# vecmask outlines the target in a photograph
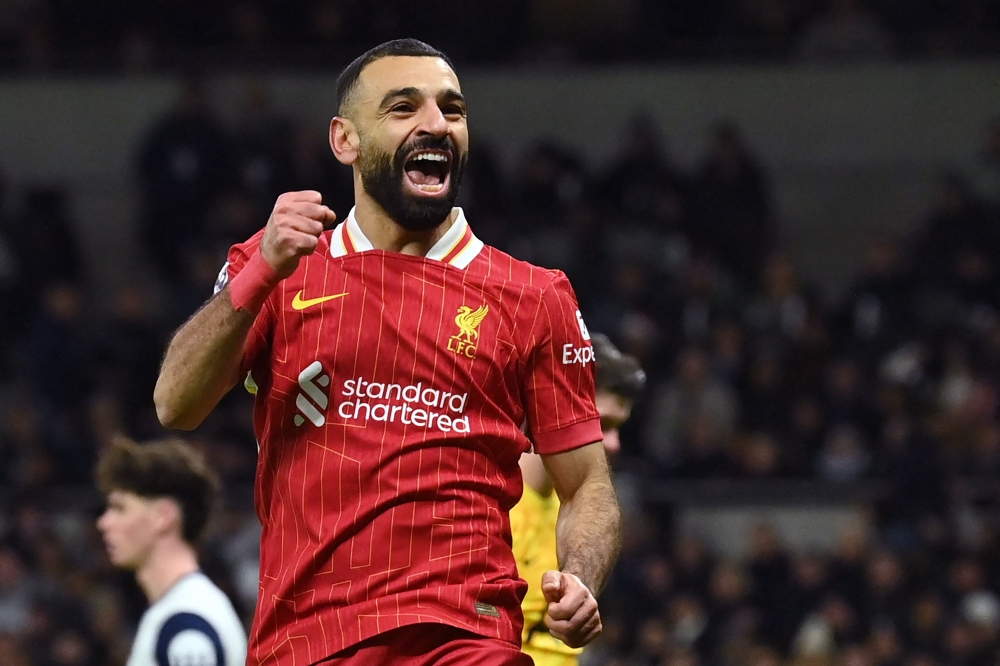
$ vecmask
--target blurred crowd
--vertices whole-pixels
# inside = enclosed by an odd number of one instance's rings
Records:
[[[586,663],[628,666],[995,666],[1000,645],[1000,511],[1000,120],[985,128],[977,161],[941,176],[934,204],[907,237],[873,236],[852,286],[836,300],[809,283],[783,244],[767,171],[734,123],[721,121],[713,127],[709,149],[694,168],[681,168],[671,157],[661,126],[637,115],[623,133],[617,155],[606,164],[588,164],[569,146],[541,141],[507,170],[484,142],[472,150],[460,200],[481,239],[521,258],[568,272],[590,329],[605,332],[643,363],[651,382],[624,433],[620,467],[647,485],[719,480],[768,481],[805,478],[819,485],[871,485],[870,529],[846,532],[835,552],[795,552],[766,524],[754,531],[746,558],[731,558],[675,527],[669,510],[640,504],[628,513],[626,549],[606,596],[607,635],[588,654]],[[150,276],[123,283],[112,297],[96,297],[88,280],[72,198],[55,184],[0,188],[0,531],[0,665],[90,666],[120,664],[144,601],[127,573],[111,571],[92,523],[102,503],[91,488],[91,467],[102,444],[121,430],[140,440],[162,436],[150,399],[162,350],[171,331],[207,298],[229,246],[262,227],[279,192],[315,188],[342,218],[352,203],[352,173],[334,160],[321,133],[272,109],[266,90],[251,86],[240,121],[220,121],[197,79],[186,81],[176,107],[147,130],[134,156],[139,208],[135,223]],[[205,545],[205,565],[249,618],[256,593],[257,526],[249,502],[256,453],[247,396],[235,390],[190,439],[204,448],[231,491]]]
[[[996,53],[1000,47],[1000,5],[994,0],[638,0],[480,0],[470,3],[339,0],[233,0],[216,3],[181,0],[134,3],[123,0],[93,0],[84,4],[67,0],[6,0],[0,3],[0,66],[10,71],[86,68],[138,69],[182,65],[236,64],[310,66],[362,51],[376,43],[403,35],[420,37],[451,54],[459,62],[584,62],[708,57],[830,60]]]

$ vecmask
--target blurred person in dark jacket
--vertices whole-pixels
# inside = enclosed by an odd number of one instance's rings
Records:
[[[837,333],[847,339],[848,348],[868,361],[875,361],[893,345],[898,344],[914,324],[914,277],[900,243],[892,237],[880,237],[868,244],[864,252],[864,262],[860,273],[837,314]]]
[[[81,252],[77,240],[76,223],[69,202],[69,196],[66,190],[56,185],[32,184],[25,189],[20,206],[16,207],[7,224],[4,220],[2,183],[0,183],[0,296],[11,301],[0,305],[0,341],[3,341],[3,331],[9,327],[15,332],[19,332],[38,310],[38,294],[53,283],[62,282],[80,284],[84,275]]]
[[[9,543],[0,543],[0,633],[11,633],[18,634],[25,631],[29,625],[31,609],[37,589],[36,581],[30,575],[24,554]]]
[[[983,146],[977,159],[970,171],[970,183],[977,198],[996,215],[1000,215],[1000,116],[990,121],[985,129]]]
[[[685,195],[687,187],[685,180],[669,160],[656,120],[651,116],[639,114],[632,117],[628,123],[618,154],[598,180],[598,191],[603,198],[602,202],[612,215],[634,219],[647,220],[653,216],[659,192],[668,186]]]
[[[738,127],[730,122],[722,122],[713,127],[711,148],[701,167],[694,184],[699,222],[697,240],[716,254],[724,265],[744,279],[754,279],[759,271],[767,252],[771,250],[773,241],[770,186],[762,168],[747,146]]]
[[[234,169],[230,139],[208,104],[203,81],[196,77],[191,77],[183,82],[177,106],[146,131],[139,148],[137,168],[141,198],[140,224],[147,252],[163,277],[174,278],[180,264],[182,245],[195,239],[203,229],[206,214],[218,196],[233,184]]]
[[[644,450],[650,462],[667,467],[676,464],[683,439],[692,421],[698,417],[704,417],[711,426],[715,436],[726,442],[735,429],[739,406],[733,389],[710,376],[706,350],[699,347],[688,347],[678,356],[676,377],[658,387],[650,402],[644,440]]]
[[[993,257],[998,244],[998,229],[991,225],[987,216],[975,200],[968,184],[962,176],[954,173],[944,173],[939,178],[935,200],[931,211],[922,223],[913,248],[915,265],[920,267],[919,278],[924,285],[931,288],[940,288],[949,284],[960,257],[970,250],[980,249],[987,250]]]
[[[268,213],[278,195],[296,187],[287,182],[291,159],[290,150],[294,129],[294,123],[274,108],[268,89],[260,81],[251,81],[245,88],[241,115],[234,138],[234,153],[237,183],[252,199],[254,206],[251,216],[256,219]],[[247,236],[233,236],[232,243]]]

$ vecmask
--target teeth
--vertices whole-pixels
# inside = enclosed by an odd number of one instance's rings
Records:
[[[442,182],[441,184],[433,185],[428,184],[414,185],[419,189],[426,192],[431,193],[435,193],[440,191],[444,188],[444,184]]]
[[[440,162],[447,162],[447,157],[443,155],[437,154],[428,153],[426,154],[421,154],[413,158],[414,161],[419,160],[424,160]]]

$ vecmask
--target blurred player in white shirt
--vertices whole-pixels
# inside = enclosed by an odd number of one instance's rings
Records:
[[[247,641],[244,628],[228,597],[200,571],[195,545],[206,524],[218,486],[217,477],[197,450],[177,439],[140,445],[121,438],[101,454],[96,473],[98,486],[107,498],[107,508],[97,522],[112,564],[133,571],[151,605],[142,617],[127,666],[245,666]]]

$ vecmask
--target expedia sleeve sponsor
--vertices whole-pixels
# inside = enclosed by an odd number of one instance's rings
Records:
[[[571,286],[563,273],[557,273],[542,294],[532,333],[534,344],[529,356],[523,385],[527,418],[532,441],[537,452],[543,455],[569,450],[601,439],[600,425],[595,403],[594,374],[594,354],[587,329]]]
[[[577,364],[586,365],[595,361],[595,354],[592,346],[576,346],[571,343],[565,343],[562,348],[562,362],[564,365]]]

